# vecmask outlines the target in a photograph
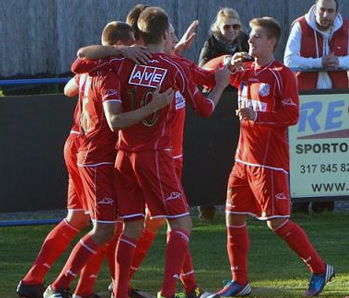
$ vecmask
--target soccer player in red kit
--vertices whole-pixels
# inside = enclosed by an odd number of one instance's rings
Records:
[[[157,232],[162,226],[165,220],[164,218],[150,218],[147,212],[144,224],[144,228],[135,250],[130,271],[130,281],[142,262],[155,238]],[[185,113],[185,100],[178,90],[175,97],[176,103],[176,119],[174,122],[172,137],[172,151],[174,164],[178,177],[182,177],[182,148]],[[183,266],[180,278],[184,287],[187,297],[200,297],[203,292],[198,286],[195,277],[191,256],[188,254]],[[195,64],[188,60],[177,56],[178,59],[187,64],[196,84],[204,84],[207,86],[213,86],[215,83],[214,73],[205,71],[198,68]],[[198,21],[194,21],[188,28],[179,42],[174,34],[173,47],[168,54],[179,53],[189,47],[193,41],[195,36],[195,30],[198,25]],[[84,58],[101,58],[110,56],[115,52],[114,48],[106,46],[90,46],[79,49],[78,56]],[[139,30],[137,26],[137,22],[140,14],[147,6],[141,5],[136,5],[129,13],[125,21],[135,29],[136,44],[144,44],[139,35]],[[213,103],[209,98],[199,104],[205,109],[209,109],[212,113],[217,103]],[[129,289],[129,297],[138,297],[141,295],[138,290],[134,289],[130,282]],[[95,67],[100,63],[95,63]],[[112,289],[111,284],[108,289]]]
[[[93,227],[92,231],[85,235],[74,248],[66,264],[58,278],[48,287],[44,293],[45,298],[59,297],[63,298],[70,297],[69,290],[71,283],[82,268],[92,257],[96,255],[103,245],[109,242],[114,235],[115,228],[115,224],[117,217],[115,190],[115,171],[114,167],[116,134],[110,130],[104,114],[104,106],[111,102],[118,101],[114,75],[106,71],[99,71],[93,74],[80,77],[79,86],[82,91],[80,95],[81,112],[80,121],[80,131],[79,148],[77,156],[77,161],[85,192],[87,199],[90,216],[93,223]]]
[[[290,220],[290,199],[288,179],[289,165],[289,146],[287,138],[287,127],[296,124],[299,117],[299,102],[296,79],[291,70],[275,59],[273,55],[281,34],[281,29],[279,24],[275,19],[268,17],[254,19],[250,21],[251,32],[249,37],[250,55],[254,57],[254,62],[242,63],[247,54],[238,53],[233,56],[231,62],[234,72],[231,77],[231,84],[238,89],[238,107],[237,114],[240,119],[240,137],[235,157],[235,163],[229,178],[226,204],[227,248],[232,274],[232,280],[221,290],[210,296],[212,298],[249,295],[251,290],[248,280],[247,267],[247,256],[249,248],[249,239],[246,224],[246,215],[252,215],[267,222],[268,227],[288,245],[307,265],[312,273],[308,290],[304,296],[316,296],[320,293],[327,282],[334,276],[333,267],[323,261],[313,247],[304,231],[296,224]]]
[[[166,250],[164,281],[159,295],[165,297],[173,297],[176,285],[185,258],[188,252],[188,243],[192,225],[186,200],[180,180],[177,175],[173,163],[171,150],[172,144],[171,136],[174,118],[176,114],[174,101],[167,106],[148,117],[142,119],[138,112],[145,103],[152,102],[152,94],[157,86],[161,86],[162,91],[170,88],[180,91],[187,100],[193,102],[194,110],[200,107],[196,103],[202,95],[195,86],[185,65],[180,63],[170,56],[161,52],[169,52],[168,47],[172,48],[173,27],[169,23],[168,16],[161,8],[149,7],[142,12],[138,21],[142,38],[153,56],[147,65],[137,65],[126,59],[112,59],[110,64],[114,69],[119,77],[119,93],[122,104],[109,105],[110,114],[106,113],[112,130],[121,129],[117,146],[118,152],[115,165],[117,170],[117,190],[120,215],[125,220],[125,228],[118,245],[116,253],[117,265],[114,296],[120,298],[128,298],[128,278],[133,252],[143,228],[144,211],[145,203],[149,209],[151,217],[167,219],[170,229]],[[216,87],[209,96],[215,101],[219,98],[227,83],[228,75],[225,69],[216,74],[220,76]],[[208,116],[212,111],[212,103],[210,109],[205,112]]]
[[[78,233],[83,228],[88,224],[90,218],[88,214],[88,208],[80,175],[77,163],[77,156],[79,145],[81,107],[81,103],[78,102],[75,109],[72,128],[64,146],[64,156],[69,175],[68,194],[67,204],[68,214],[47,236],[36,259],[34,264],[20,283],[17,288],[17,292],[20,296],[30,298],[42,298],[45,289],[43,285],[43,279],[53,263],[57,260],[66,249],[71,241]],[[113,45],[115,51],[137,61],[144,58],[147,54],[147,50],[140,48],[132,48],[124,47],[134,42],[133,30],[127,24],[120,22],[110,22],[104,29],[102,35],[102,44]],[[96,260],[96,256],[90,267],[85,266],[81,274],[79,282],[76,288],[75,294],[81,297],[86,297],[93,292],[93,283],[90,277],[94,279],[96,275],[93,273],[99,271],[95,263],[101,262]],[[73,97],[79,93],[79,85],[81,77],[77,75],[68,82],[64,90],[64,94],[69,97]],[[92,268],[91,273],[88,268]],[[84,90],[80,90],[82,94]]]
[[[85,199],[84,192],[77,165],[77,152],[79,145],[79,120],[81,112],[80,106],[76,105],[74,113],[72,128],[64,146],[64,158],[69,175],[67,205],[68,214],[47,236],[43,243],[40,251],[33,265],[24,278],[20,282],[17,288],[17,292],[21,297],[34,298],[41,298],[45,289],[43,285],[44,278],[51,266],[62,254],[65,251],[72,240],[78,233],[82,229],[88,224],[89,216],[85,213],[88,211]],[[73,94],[69,92],[70,86],[77,86],[80,75],[77,75],[69,81],[64,91],[66,95],[70,97],[77,94],[78,88]]]

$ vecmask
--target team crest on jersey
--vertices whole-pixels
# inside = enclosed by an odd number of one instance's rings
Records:
[[[135,65],[132,72],[130,77],[128,83],[134,85],[155,88],[162,83],[166,75],[167,71],[166,69],[156,67],[141,65]]]
[[[259,92],[260,96],[264,97],[269,95],[270,93],[271,88],[269,84],[263,83],[262,83],[259,88]]]

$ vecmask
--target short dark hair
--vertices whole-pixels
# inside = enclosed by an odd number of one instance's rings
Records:
[[[159,7],[146,7],[140,15],[137,24],[138,28],[140,31],[140,36],[143,40],[145,44],[156,44],[160,42],[162,35],[169,27],[169,18],[165,10]]]
[[[274,50],[275,50],[277,45],[279,42],[281,35],[281,27],[278,21],[271,17],[266,17],[255,18],[250,21],[249,23],[250,27],[255,26],[264,28],[266,31],[267,36],[269,39],[274,38],[276,39],[276,42]]]
[[[339,6],[338,0],[334,0],[334,1],[336,5],[336,12],[338,12]],[[319,1],[320,0],[315,0],[315,6]]]
[[[126,23],[130,25],[133,28],[135,36],[135,39],[138,40],[140,36],[140,33],[137,24],[139,17],[142,11],[148,7],[150,7],[149,6],[141,4],[137,4],[130,10],[126,18]]]
[[[116,43],[120,41],[126,43],[132,42],[133,38],[132,34],[134,34],[134,31],[132,27],[124,22],[116,21],[112,21],[107,24],[104,28],[102,32],[102,44],[105,45],[113,45],[118,44]]]

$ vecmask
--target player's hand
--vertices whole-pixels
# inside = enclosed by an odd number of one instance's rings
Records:
[[[130,47],[126,46],[119,46],[118,48],[122,56],[129,59],[133,61],[137,64],[146,64],[150,59],[152,55],[147,48],[147,47],[140,45],[135,45]]]
[[[245,60],[250,60],[251,58],[251,56],[246,52],[236,52],[230,59],[230,63],[227,64],[230,71],[234,73],[236,72],[245,70],[245,67],[243,63],[247,61]]]
[[[250,107],[246,107],[248,108],[241,108],[236,110],[236,114],[239,118],[241,122],[243,120],[247,121],[248,120],[255,121],[257,116],[257,112],[252,109],[254,108]]]
[[[174,98],[175,93],[173,89],[171,87],[164,91],[165,92],[160,93],[160,90],[161,86],[159,85],[153,93],[153,99],[151,102],[153,105],[155,110],[157,110],[161,109],[171,103]]]
[[[186,31],[183,35],[179,41],[176,45],[174,50],[175,54],[180,55],[191,46],[196,36],[196,32],[195,31],[199,24],[199,22],[198,20],[194,20],[189,26]]]
[[[325,68],[331,69],[335,69],[338,68],[339,64],[339,60],[337,56],[336,56],[332,53],[328,54],[330,55],[326,55],[322,57],[322,66]]]
[[[225,65],[224,67],[220,68],[217,67],[215,75],[216,86],[217,86],[224,89],[226,87],[229,85],[230,81],[231,74],[227,66]]]

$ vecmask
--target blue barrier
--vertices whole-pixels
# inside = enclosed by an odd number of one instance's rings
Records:
[[[58,218],[54,219],[50,219],[34,220],[28,220],[10,221],[0,221],[0,228],[3,227],[19,226],[38,225],[42,225],[55,224],[59,223],[62,219]]]
[[[40,79],[22,79],[4,80],[0,80],[0,86],[8,86],[21,85],[40,84],[59,84],[66,83],[68,82],[70,78],[44,78]]]

